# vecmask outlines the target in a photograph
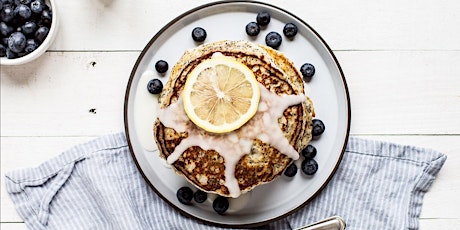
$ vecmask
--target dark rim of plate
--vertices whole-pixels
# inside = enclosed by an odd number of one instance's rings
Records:
[[[130,75],[126,90],[124,104],[124,115],[125,133],[129,148],[134,161],[138,169],[145,180],[154,191],[159,196],[171,206],[184,215],[207,224],[221,227],[238,228],[250,228],[259,227],[268,224],[286,217],[294,213],[312,201],[326,186],[330,181],[337,170],[343,157],[348,140],[350,128],[351,116],[350,96],[343,71],[336,57],[331,49],[320,35],[310,26],[306,22],[295,15],[277,6],[262,2],[246,0],[242,0],[240,1],[219,1],[206,4],[199,6],[187,11],[173,19],[156,33],[144,48],[137,59]],[[278,10],[294,18],[300,22],[315,34],[315,36],[319,39],[333,59],[337,69],[339,72],[342,80],[347,102],[348,116],[345,138],[339,158],[332,172],[320,188],[311,197],[294,209],[284,214],[268,220],[246,224],[223,224],[205,220],[186,212],[172,203],[159,192],[144,173],[134,153],[134,151],[129,134],[128,121],[128,106],[129,96],[134,77],[141,61],[149,49],[163,32],[164,32],[181,19],[200,10],[213,6],[231,4],[237,4],[239,3],[249,3],[271,8]]]

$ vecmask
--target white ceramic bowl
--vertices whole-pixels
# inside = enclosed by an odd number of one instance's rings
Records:
[[[53,41],[57,32],[58,24],[58,14],[55,0],[45,0],[46,4],[51,7],[52,11],[52,23],[49,32],[47,36],[43,42],[37,49],[30,53],[22,57],[17,58],[13,59],[9,59],[5,57],[1,57],[0,60],[0,64],[3,65],[19,65],[27,63],[37,58],[43,54],[49,48]]]

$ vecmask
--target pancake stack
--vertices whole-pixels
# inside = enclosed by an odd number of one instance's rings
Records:
[[[159,98],[160,109],[164,110],[179,100],[187,78],[193,69],[204,60],[211,58],[217,53],[233,58],[251,69],[260,85],[272,93],[278,95],[305,95],[304,84],[301,75],[292,62],[285,57],[282,53],[269,47],[245,41],[230,41],[226,40],[201,45],[191,50],[187,50],[173,68],[170,77]],[[204,149],[199,146],[192,146],[183,151],[178,159],[171,163],[172,169],[200,189],[207,192],[229,197],[236,197],[240,194],[247,192],[258,186],[272,181],[284,172],[284,170],[297,158],[287,156],[271,145],[257,138],[252,140],[251,150],[242,156],[234,167],[234,175],[240,191],[236,194],[230,192],[226,182],[230,179],[225,177],[225,171],[229,169],[225,165],[225,159],[220,153],[213,149]],[[298,104],[287,107],[278,119],[278,126],[291,146],[298,152],[307,146],[311,138],[313,107],[310,99],[305,96],[305,100]],[[154,126],[154,137],[160,153],[160,157],[166,160],[174,151],[177,146],[184,140],[189,137],[187,130],[178,130],[164,125],[161,119],[156,119]],[[202,132],[204,136],[223,135]]]

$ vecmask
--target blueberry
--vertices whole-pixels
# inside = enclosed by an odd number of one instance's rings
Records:
[[[8,48],[12,51],[16,53],[19,53],[23,51],[26,45],[26,38],[24,34],[20,32],[15,32],[11,34],[8,41]]]
[[[6,57],[6,47],[2,44],[0,44],[0,57]]]
[[[257,23],[261,26],[265,26],[268,25],[271,19],[271,15],[267,12],[263,11],[264,12],[259,12],[257,15],[256,19]]]
[[[14,15],[18,17],[23,20],[28,20],[32,16],[32,12],[30,8],[28,6],[21,4],[16,7],[14,11]]]
[[[297,167],[295,163],[291,163],[286,169],[284,172],[284,175],[288,177],[292,177],[296,175],[298,167],[297,169]]]
[[[222,215],[229,207],[229,202],[226,197],[218,196],[213,202],[213,208],[215,212]]]
[[[0,1],[4,4],[2,5],[10,5],[14,3],[14,0],[2,0]]]
[[[27,5],[31,3],[31,0],[14,0],[14,3],[17,5],[21,5],[22,4]]]
[[[8,59],[13,59],[18,57],[18,54],[12,51],[10,50],[12,49],[7,48],[6,51],[6,55]]]
[[[314,146],[310,145],[306,145],[308,146],[301,151],[303,152],[301,152],[305,159],[312,159],[316,156],[317,152],[317,150]]]
[[[3,9],[3,3],[4,2],[0,1],[0,10]]]
[[[297,34],[298,30],[297,26],[295,24],[291,23],[287,23],[287,25],[286,23],[283,29],[283,34],[287,37],[291,38],[295,36]]]
[[[34,34],[36,31],[38,27],[36,23],[32,21],[28,21],[30,22],[26,22],[25,24],[21,26],[22,32],[26,35]]]
[[[26,43],[26,46],[24,50],[26,53],[30,53],[37,49],[39,45],[34,39],[28,39]]]
[[[41,26],[43,27],[38,28],[36,32],[35,33],[35,39],[40,43],[42,43],[44,41],[48,34],[49,33],[49,29],[47,27]]]
[[[155,67],[156,71],[160,73],[165,73],[168,69],[168,64],[167,62],[163,60],[160,60],[156,62]]]
[[[306,63],[301,66],[300,71],[302,75],[304,80],[307,81],[311,80],[311,79],[315,73],[315,68],[312,64],[308,63]]]
[[[42,25],[49,26],[50,26],[52,21],[52,12],[50,10],[46,10],[46,9],[41,12],[40,24]]]
[[[14,28],[8,25],[4,22],[2,22],[4,21],[0,22],[0,34],[4,37],[8,37],[14,30]]]
[[[313,175],[317,172],[318,168],[318,163],[313,159],[306,159],[302,161],[301,166],[302,171],[307,175]]]
[[[31,2],[30,7],[31,11],[36,14],[41,14],[41,13],[45,8],[45,3],[43,1],[39,0],[34,0],[36,1]]]
[[[325,130],[325,126],[323,122],[321,120],[317,119],[313,119],[312,122],[313,129],[312,130],[312,135],[315,136],[320,136]]]
[[[180,203],[185,204],[190,204],[193,198],[193,192],[191,188],[184,186],[177,190],[176,196],[178,199]]]
[[[207,200],[207,193],[201,190],[197,190],[194,194],[194,200],[198,203],[202,203]]]
[[[249,36],[257,36],[260,32],[260,28],[259,24],[258,24],[255,22],[251,22],[247,24],[245,28],[246,32]]]
[[[152,94],[158,94],[162,92],[163,86],[162,82],[158,79],[153,79],[149,81],[147,85],[147,90]]]
[[[206,39],[207,35],[206,31],[204,31],[206,30],[200,27],[197,27],[193,29],[192,33],[192,37],[194,41],[198,42],[202,42]]]
[[[267,34],[265,39],[266,45],[272,48],[276,49],[280,46],[282,42],[282,38],[280,34],[276,32],[271,32]]]
[[[11,5],[4,5],[3,8],[0,13],[0,17],[3,22],[10,22],[14,17],[14,10]]]

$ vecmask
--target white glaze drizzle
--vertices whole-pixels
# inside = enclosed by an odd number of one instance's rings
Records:
[[[299,154],[289,143],[279,126],[278,121],[288,107],[301,103],[306,100],[305,95],[278,95],[267,90],[263,85],[259,84],[261,95],[258,112],[245,124],[240,128],[232,132],[221,134],[216,134],[207,132],[196,126],[187,116],[184,110],[181,95],[175,103],[159,111],[159,119],[164,126],[172,128],[179,132],[188,132],[188,137],[183,139],[173,152],[167,159],[167,163],[172,164],[176,161],[185,150],[193,146],[198,146],[205,150],[215,150],[224,158],[225,164],[225,185],[228,189],[231,197],[238,197],[241,193],[235,174],[235,167],[241,157],[250,152],[254,139],[259,139],[265,143],[269,144],[281,152],[294,160],[299,159]]]

